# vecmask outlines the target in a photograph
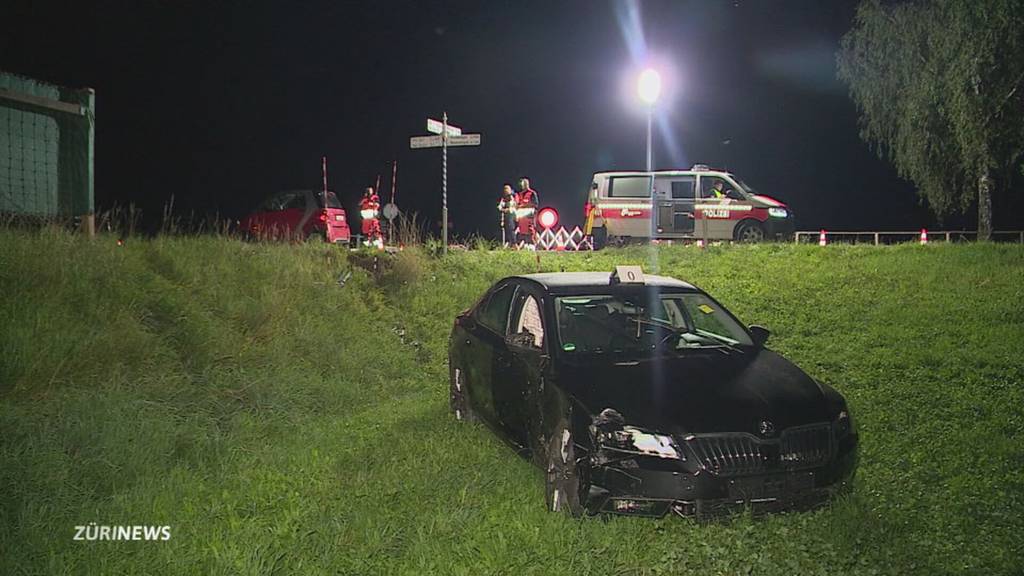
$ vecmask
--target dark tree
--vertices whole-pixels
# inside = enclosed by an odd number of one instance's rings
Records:
[[[1011,195],[1011,177],[1021,174],[1024,135],[1024,0],[928,0],[901,2],[864,0],[858,8],[853,29],[844,36],[838,58],[839,78],[846,82],[861,114],[861,137],[894,164],[901,176],[915,183],[920,194],[940,217],[954,211],[964,212],[977,202],[979,239],[990,240],[992,228],[992,198],[997,186],[1003,196]]]

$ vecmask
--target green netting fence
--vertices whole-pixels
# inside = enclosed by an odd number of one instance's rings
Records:
[[[84,217],[91,221],[94,210],[94,152],[95,98],[92,89],[74,90],[11,74],[0,72],[0,213],[45,217]]]

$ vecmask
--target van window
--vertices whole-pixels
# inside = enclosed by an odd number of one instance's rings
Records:
[[[648,198],[651,196],[650,185],[650,178],[646,176],[628,176],[610,178],[608,196],[612,198]]]
[[[695,196],[695,180],[691,177],[687,179],[674,181],[671,182],[671,197],[674,199],[693,199]]]
[[[710,176],[701,176],[701,183],[702,196],[705,198],[714,198],[715,194],[711,191],[716,182],[721,182],[723,191],[726,197],[738,200],[744,200],[743,195],[736,190],[734,185],[728,180],[722,177]]]

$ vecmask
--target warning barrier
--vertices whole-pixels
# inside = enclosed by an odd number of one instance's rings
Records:
[[[536,249],[548,251],[575,251],[594,250],[592,237],[585,235],[580,227],[576,226],[570,231],[566,230],[565,227],[559,227],[556,232],[551,229],[545,229],[537,235],[536,242]]]

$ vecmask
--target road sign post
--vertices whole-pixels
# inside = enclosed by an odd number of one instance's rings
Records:
[[[463,134],[462,129],[448,123],[447,113],[445,111],[440,122],[431,118],[427,118],[427,130],[437,135],[417,136],[410,137],[410,149],[435,148],[439,146],[442,150],[442,164],[441,168],[442,184],[442,223],[443,251],[446,255],[448,248],[448,220],[447,197],[447,151],[449,146],[479,146],[481,142],[481,134]]]

